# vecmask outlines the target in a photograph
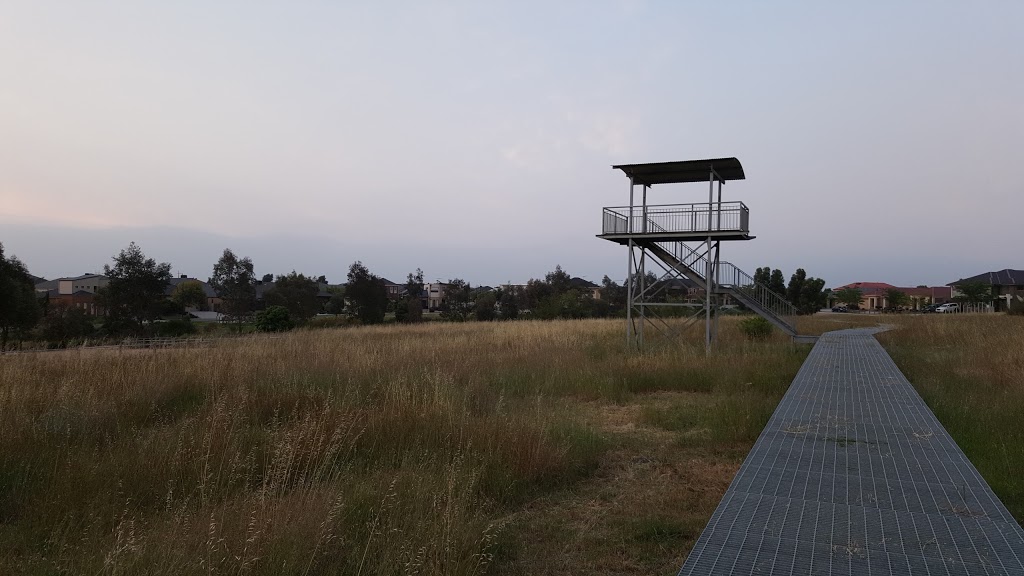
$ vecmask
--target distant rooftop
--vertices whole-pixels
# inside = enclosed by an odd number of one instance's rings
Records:
[[[745,176],[741,163],[736,157],[724,158],[625,165],[617,165],[612,168],[622,170],[626,176],[631,178],[634,184],[649,186],[656,184],[677,183],[706,182],[711,180],[710,175],[712,169],[718,175],[718,179],[725,181],[732,180],[744,180]]]
[[[832,289],[835,291],[846,289],[890,289],[897,288],[894,285],[883,282],[856,282],[834,288]]]
[[[948,286],[958,285],[966,283],[979,282],[991,285],[1009,286],[1014,285],[1024,285],[1024,270],[1006,269],[1002,269],[1004,270],[987,272],[967,278],[963,278],[954,282],[949,283]]]

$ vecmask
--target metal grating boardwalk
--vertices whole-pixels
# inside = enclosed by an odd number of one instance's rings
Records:
[[[938,575],[1024,575],[1024,533],[873,336],[874,328],[833,332],[820,338],[743,464],[679,573],[688,576],[739,574],[813,574],[877,576],[889,574]]]

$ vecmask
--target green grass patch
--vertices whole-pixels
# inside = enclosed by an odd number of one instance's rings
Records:
[[[662,516],[652,516],[638,519],[632,522],[628,527],[629,536],[632,541],[667,544],[699,534],[702,527],[695,526],[693,522],[688,522],[682,519]]]

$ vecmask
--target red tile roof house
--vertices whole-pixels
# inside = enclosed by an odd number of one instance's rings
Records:
[[[868,310],[878,310],[890,307],[885,292],[890,289],[896,289],[910,296],[910,309],[919,310],[930,304],[944,303],[952,300],[952,290],[949,286],[933,287],[899,287],[883,282],[857,282],[831,289],[833,293],[848,288],[860,289],[862,294],[860,308]]]
[[[76,277],[66,277],[40,283],[35,286],[36,291],[41,294],[46,293],[51,304],[82,308],[88,315],[100,316],[105,314],[104,310],[97,305],[95,301],[96,292],[101,288],[109,283],[109,279],[105,276],[100,274],[84,274]]]
[[[967,278],[963,278],[947,285],[951,287],[973,282],[980,282],[990,286],[996,311],[1004,311],[1008,309],[1011,302],[1024,303],[1024,270],[1004,269],[999,271],[987,272]]]
[[[940,304],[952,301],[953,295],[953,291],[951,287],[947,286],[940,286],[936,287],[929,287],[897,288],[901,291],[907,294],[911,300],[911,309],[917,310],[921,309],[930,304]]]
[[[833,293],[846,289],[853,288],[861,290],[862,298],[859,307],[863,310],[873,310],[883,308],[885,290],[895,288],[895,286],[887,283],[879,282],[855,282],[850,284],[837,287],[832,289]]]

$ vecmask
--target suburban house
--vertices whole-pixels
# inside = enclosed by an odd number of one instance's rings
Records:
[[[528,284],[518,284],[507,283],[499,285],[499,289],[506,291],[522,291],[527,290]]]
[[[953,297],[952,289],[948,286],[930,287],[925,286],[911,287],[899,287],[883,282],[856,282],[831,289],[833,293],[846,289],[860,289],[862,297],[859,307],[863,309],[872,310],[889,308],[889,304],[886,292],[893,289],[905,293],[910,299],[909,308],[914,309],[920,309],[930,304],[939,304],[951,301]],[[834,295],[830,300],[830,305],[835,303]]]
[[[95,298],[96,292],[109,283],[109,279],[105,276],[98,274],[84,274],[76,277],[68,277],[42,282],[35,285],[36,294],[45,294],[51,304],[61,305],[80,308],[90,315],[102,315],[102,310],[96,305]]]
[[[435,282],[437,283],[425,283],[423,287],[423,292],[420,297],[423,303],[423,308],[432,311],[441,309],[447,303],[446,290],[449,285],[448,283]]]
[[[108,284],[109,280],[106,276],[98,274],[87,274],[69,278],[60,278],[58,288],[60,294],[72,294],[78,291],[85,291],[94,294],[102,287]]]
[[[207,282],[183,274],[179,276],[171,278],[163,293],[169,298],[173,295],[178,286],[183,283],[192,282],[198,283],[202,288],[207,301],[206,310],[216,310],[221,301],[214,288]],[[189,313],[195,310],[188,309]]]
[[[585,279],[577,277],[572,277],[570,280],[570,286],[583,294],[589,294],[593,299],[598,300],[602,299],[600,293],[601,287],[598,285]]]
[[[671,278],[663,281],[667,284],[665,290],[666,295],[679,299],[687,303],[699,303],[703,302],[704,294],[704,289],[700,288],[696,282],[685,277]],[[731,298],[726,294],[722,304],[731,304]]]
[[[396,300],[400,299],[406,290],[404,285],[395,283],[385,278],[379,278],[384,285],[387,295],[390,300]]]
[[[921,309],[931,304],[941,304],[952,301],[953,297],[953,290],[947,286],[930,287],[922,286],[911,288],[897,288],[909,296],[911,301],[910,308],[916,310]]]
[[[947,285],[952,288],[969,283],[981,283],[989,286],[996,311],[1008,310],[1011,302],[1024,303],[1024,270],[1004,269],[999,271],[987,272],[953,282]]]

